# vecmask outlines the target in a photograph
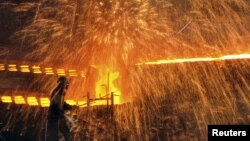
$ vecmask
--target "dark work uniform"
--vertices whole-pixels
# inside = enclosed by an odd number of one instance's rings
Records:
[[[61,84],[59,84],[53,91],[51,95],[51,101],[48,113],[47,125],[46,129],[45,140],[48,141],[58,141],[58,131],[60,130],[63,135],[65,139],[65,141],[72,141],[72,136],[70,132],[70,130],[66,123],[64,115],[64,111],[67,110],[72,110],[72,107],[65,102],[64,101],[65,92],[64,91],[64,86]]]

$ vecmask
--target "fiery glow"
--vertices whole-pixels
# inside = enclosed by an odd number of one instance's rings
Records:
[[[82,77],[86,77],[85,72],[83,71],[78,71],[74,69],[64,70],[66,69],[57,69],[57,72],[55,73],[53,68],[49,67],[45,67],[44,69],[39,66],[33,65],[20,65],[20,66],[16,64],[7,64],[8,68],[8,71],[14,72],[19,71],[23,73],[26,73],[31,72],[35,74],[41,74],[43,73],[47,75],[55,75],[55,74],[59,76],[66,76],[68,75],[70,77],[76,77],[78,76]],[[0,71],[1,71],[5,70],[5,66],[4,64],[0,64]],[[67,74],[64,72],[68,71],[68,73]],[[32,71],[29,69],[32,68]]]
[[[20,71],[23,72],[30,72],[29,66],[27,65],[21,65],[20,67]]]
[[[12,103],[12,99],[11,96],[2,96],[1,99],[2,102],[5,103]]]
[[[162,60],[151,62],[139,63],[135,65],[152,65],[167,64],[178,63],[195,62],[199,62],[216,61],[230,60],[237,59],[250,59],[250,54],[237,54],[235,55],[226,55],[219,57],[213,57],[197,58],[192,58],[180,59],[166,60]]]
[[[14,96],[14,103],[17,104],[26,104],[25,100],[23,96]]]
[[[81,72],[81,77],[86,77],[85,73],[82,71]]]
[[[81,107],[86,107],[87,105],[87,101],[79,101],[78,100],[77,105]]]
[[[222,60],[226,60],[239,59],[250,59],[250,54],[238,54],[234,55],[226,55],[219,58]]]
[[[28,97],[27,100],[28,105],[33,106],[38,106],[39,105],[37,100],[36,97]]]
[[[41,107],[49,107],[50,103],[50,102],[49,98],[40,98],[40,103]]]
[[[47,97],[38,98],[36,97],[29,97],[25,98],[22,96],[13,96],[13,100],[12,101],[12,96],[1,96],[1,99],[2,103],[12,103],[20,105],[28,104],[30,106],[34,106],[49,107],[50,103],[50,99]],[[87,101],[83,100],[79,100],[79,101],[71,99],[67,99],[64,101],[70,105],[76,105],[82,107],[86,107],[87,105]],[[108,104],[107,103],[105,99],[104,102],[101,100],[94,100],[90,102],[90,106],[104,105]],[[39,99],[39,103],[38,101]],[[27,104],[26,102],[27,100]],[[111,100],[110,101],[111,103]]]
[[[103,67],[102,70],[99,70],[99,79],[96,83],[96,90],[95,88],[96,94],[96,98],[104,98],[111,97],[111,92],[118,96],[115,96],[114,99],[114,104],[120,104],[120,97],[121,93],[119,89],[118,89],[116,84],[115,86],[115,81],[118,80],[119,74],[119,72],[115,71],[113,71],[110,69],[106,67]],[[92,104],[105,104],[108,102],[104,101],[96,101],[96,102]]]
[[[54,73],[52,68],[45,68],[44,71],[45,69],[45,74],[48,75],[53,75]]]
[[[65,76],[66,74],[65,75],[65,70],[63,69],[57,69],[57,74],[60,76]]]
[[[76,105],[77,102],[74,100],[66,100],[66,104],[67,103],[70,105]]]
[[[33,73],[38,74],[42,73],[41,68],[38,66],[34,66],[32,67],[33,69]]]
[[[5,68],[4,64],[0,64],[0,71],[6,70],[5,69]]]
[[[74,77],[78,76],[76,72],[76,70],[68,70],[69,74],[69,76],[73,76]]]
[[[11,71],[17,71],[17,69],[16,64],[9,64],[8,66],[8,70]]]

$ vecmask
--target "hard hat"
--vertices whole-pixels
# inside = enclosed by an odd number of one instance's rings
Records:
[[[68,79],[64,76],[61,76],[59,77],[57,82],[60,83],[67,85],[69,85],[69,83]]]

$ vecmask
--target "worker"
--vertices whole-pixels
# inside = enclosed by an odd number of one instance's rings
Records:
[[[68,127],[66,123],[66,119],[64,115],[64,111],[67,110],[72,110],[78,108],[75,106],[71,106],[64,101],[64,98],[66,94],[66,90],[67,90],[69,86],[69,82],[66,77],[62,76],[58,78],[58,79],[56,88],[52,91],[50,99],[50,104],[48,112],[48,116],[47,120],[45,137],[45,141],[58,141],[58,135],[59,131],[62,133],[65,139],[65,141],[73,141],[72,136],[70,132],[70,128]]]

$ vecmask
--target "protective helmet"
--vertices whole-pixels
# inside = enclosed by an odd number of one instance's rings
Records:
[[[59,77],[57,82],[65,85],[69,85],[69,82],[65,76],[61,76]]]

